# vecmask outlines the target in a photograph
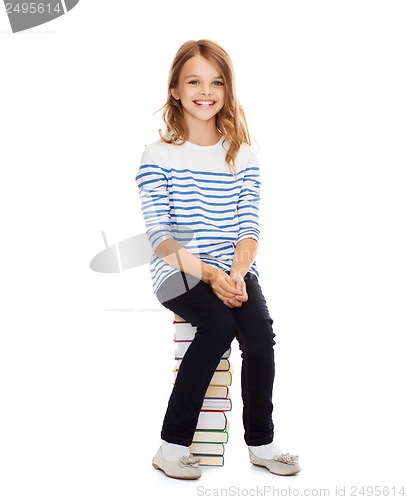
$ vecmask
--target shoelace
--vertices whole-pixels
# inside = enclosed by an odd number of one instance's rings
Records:
[[[201,460],[201,459],[190,454],[187,458],[187,456],[182,456],[180,459],[180,466],[183,467],[189,467],[187,466],[196,467],[194,468],[198,467]]]
[[[273,458],[274,460],[290,465],[296,465],[298,462],[299,457],[296,455],[292,455],[288,453],[284,453],[286,454],[275,455]]]

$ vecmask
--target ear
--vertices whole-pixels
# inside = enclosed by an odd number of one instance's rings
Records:
[[[171,94],[174,99],[179,100],[179,95],[176,88],[171,88]]]

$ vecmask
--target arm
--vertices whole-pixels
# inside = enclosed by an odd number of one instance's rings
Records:
[[[257,254],[260,236],[259,223],[260,188],[261,184],[258,162],[255,155],[252,151],[249,160],[249,166],[247,167],[237,208],[239,223],[239,232],[230,274],[237,286],[242,292],[242,294],[223,302],[230,307],[239,307],[243,302],[248,300],[248,296],[246,292],[246,285],[243,278],[250,269],[254,261]]]
[[[258,241],[254,239],[250,238],[246,238],[239,241],[236,246],[234,257],[232,265],[232,269],[237,272],[240,276],[244,278],[244,277],[251,267],[254,261],[257,254],[258,248]]]
[[[168,238],[159,244],[155,250],[156,255],[173,267],[179,270],[198,278],[209,285],[217,297],[223,301],[240,294],[240,290],[236,287],[235,282],[230,276],[218,268],[205,263],[196,257],[186,249],[178,242],[172,238]]]
[[[246,238],[239,241],[236,247],[233,261],[230,273],[230,277],[234,280],[237,288],[241,293],[236,295],[232,298],[225,299],[223,303],[229,307],[239,307],[249,299],[246,290],[246,284],[243,277],[246,275],[255,259],[258,248],[258,244],[257,240],[250,238]]]

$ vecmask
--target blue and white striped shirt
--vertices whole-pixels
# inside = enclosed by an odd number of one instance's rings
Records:
[[[159,140],[147,146],[144,151],[136,178],[146,230],[153,252],[162,241],[172,237],[203,262],[227,271],[231,269],[236,246],[239,241],[249,237],[259,241],[259,225],[260,177],[258,160],[251,146],[245,143],[241,145],[235,161],[237,169],[237,178],[230,172],[225,160],[228,143],[222,145],[223,137],[216,145],[202,146],[187,142],[181,145],[168,144]],[[150,264],[150,270],[154,294],[167,278],[179,271],[154,254]],[[249,270],[259,277],[256,261]]]

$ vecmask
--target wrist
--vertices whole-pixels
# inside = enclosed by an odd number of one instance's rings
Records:
[[[235,265],[232,264],[231,272],[234,272],[238,274],[242,277],[244,278],[244,277],[247,273],[250,270],[246,267],[239,267]]]
[[[217,268],[208,264],[204,263],[203,262],[202,269],[202,275],[201,279],[204,283],[209,284],[211,280],[214,276],[217,270]]]

